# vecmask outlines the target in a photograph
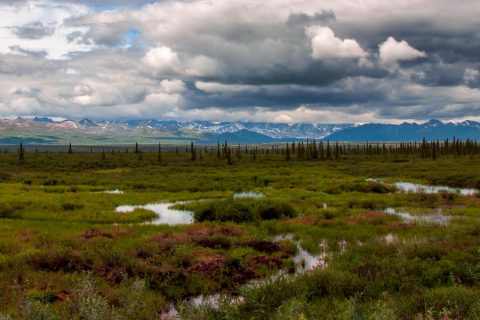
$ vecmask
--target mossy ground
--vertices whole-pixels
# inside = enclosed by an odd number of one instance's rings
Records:
[[[383,156],[349,155],[339,160],[319,161],[285,161],[283,156],[258,154],[254,162],[249,155],[233,159],[232,166],[208,153],[192,162],[187,154],[164,153],[160,163],[155,153],[133,154],[117,153],[97,154],[26,154],[25,161],[18,161],[17,154],[0,154],[0,313],[14,318],[57,319],[73,318],[91,319],[81,305],[85,295],[90,295],[103,318],[155,319],[171,304],[196,295],[229,292],[243,295],[244,303],[236,304],[225,299],[219,309],[181,307],[183,317],[193,319],[454,319],[480,318],[480,197],[451,194],[407,194],[395,192],[388,184],[397,180],[475,188],[480,185],[480,159],[468,157],[447,157],[401,162]],[[275,220],[254,219],[244,223],[212,221],[180,226],[153,226],[139,223],[155,217],[151,212],[140,210],[129,213],[115,213],[116,206],[183,200],[224,199],[243,191],[262,192],[271,203],[289,204],[296,216],[283,215]],[[243,285],[252,279],[268,277],[282,269],[291,269],[295,246],[291,240],[272,242],[273,236],[289,234],[311,253],[319,253],[322,240],[326,242],[330,252],[327,269],[310,272],[300,276],[276,278],[254,287]],[[429,214],[441,207],[443,214],[454,216],[449,226],[408,224],[381,211],[388,206],[418,214]],[[135,298],[142,305],[131,307],[132,285],[142,289]],[[383,179],[385,188],[365,180],[368,178]],[[105,194],[98,191],[121,189],[124,194]],[[341,242],[346,244],[344,253],[340,247]],[[388,234],[393,241],[384,241]]]

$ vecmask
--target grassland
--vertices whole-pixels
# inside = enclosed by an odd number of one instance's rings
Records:
[[[199,155],[194,162],[188,153],[162,153],[160,162],[156,153],[109,153],[37,154],[28,152],[20,162],[16,153],[0,154],[0,319],[160,319],[174,304],[183,319],[480,319],[480,197],[447,193],[400,193],[390,184],[399,181],[473,188],[480,187],[480,158],[468,156],[399,160],[381,155],[344,155],[337,160],[315,161],[285,161],[285,155],[264,154],[233,156],[230,162],[209,154]],[[116,206],[180,201],[203,200],[179,205],[195,212],[201,222],[175,226],[144,224],[156,215],[144,209],[122,214],[115,211]],[[325,266],[296,274],[294,259],[299,246],[314,255],[326,249]],[[438,213],[452,217],[447,226],[430,223],[412,223],[384,212],[384,208],[393,208],[420,216]],[[232,200],[232,194],[243,191],[254,191],[266,195],[262,200]],[[224,293],[215,303],[191,304],[189,298]],[[120,189],[124,194],[108,194],[101,191]]]

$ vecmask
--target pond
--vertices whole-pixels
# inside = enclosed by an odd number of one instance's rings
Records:
[[[125,193],[121,190],[117,189],[113,190],[110,190],[100,191],[96,193],[109,194],[122,195]]]
[[[397,182],[393,184],[398,190],[406,192],[415,192],[413,193],[421,192],[429,194],[440,193],[442,192],[455,193],[466,196],[467,195],[472,195],[477,194],[478,190],[470,188],[454,188],[446,186],[432,186],[412,183],[406,182]]]
[[[128,213],[132,212],[137,209],[142,209],[154,212],[158,215],[158,218],[151,221],[148,223],[155,224],[180,225],[183,224],[192,224],[194,221],[193,212],[185,210],[180,210],[172,209],[171,207],[177,204],[183,204],[187,202],[176,202],[174,203],[154,203],[143,205],[124,205],[117,207],[115,211],[121,213]]]
[[[446,226],[450,223],[451,217],[442,214],[441,209],[438,209],[437,214],[419,215],[413,215],[407,212],[403,212],[397,211],[393,208],[387,208],[383,211],[388,214],[399,216],[403,221],[411,223],[415,222],[427,224],[434,224],[442,226]]]
[[[262,193],[248,192],[239,192],[241,193],[237,193],[233,194],[233,198],[236,199],[248,198],[252,198],[257,199],[263,198],[266,196]]]

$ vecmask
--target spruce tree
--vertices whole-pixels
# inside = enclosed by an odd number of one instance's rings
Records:
[[[191,161],[195,161],[196,159],[196,148],[194,146],[193,141],[191,141],[190,151],[191,157]]]
[[[289,143],[287,143],[286,146],[286,158],[285,156],[286,161],[290,161],[291,160],[290,151]]]
[[[20,161],[24,161],[25,159],[25,150],[23,146],[23,144],[21,141],[19,148],[19,159]]]
[[[232,152],[231,148],[227,147],[226,155],[227,161],[227,165],[232,165]]]

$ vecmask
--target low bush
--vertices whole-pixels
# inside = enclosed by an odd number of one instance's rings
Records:
[[[296,216],[293,206],[286,202],[273,200],[255,199],[228,199],[226,200],[219,200],[200,202],[194,209],[194,217],[196,221],[233,221],[238,223],[252,221],[279,219]]]
[[[11,218],[9,219],[15,218],[19,218],[20,216],[19,211],[24,209],[24,205],[22,204],[14,204],[0,203],[0,218]]]

